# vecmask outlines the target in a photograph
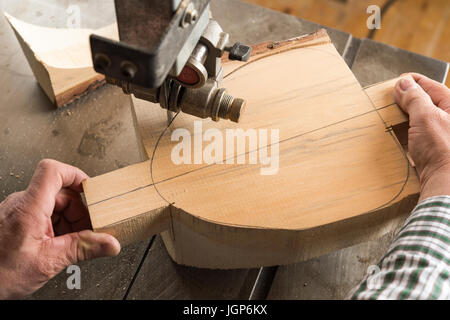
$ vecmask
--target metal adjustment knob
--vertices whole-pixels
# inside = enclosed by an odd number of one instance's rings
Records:
[[[211,117],[214,121],[218,121],[220,118],[232,121],[238,123],[242,114],[244,113],[246,105],[246,101],[242,99],[233,97],[226,92],[226,89],[218,89],[217,94],[215,99]]]
[[[252,51],[251,47],[238,42],[233,45],[233,47],[229,48],[229,59],[231,60],[244,61],[248,61],[251,55],[251,51]]]

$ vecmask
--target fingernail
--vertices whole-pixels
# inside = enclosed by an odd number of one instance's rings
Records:
[[[405,78],[400,81],[400,86],[403,91],[407,91],[409,89],[413,88],[415,84],[416,83],[412,80],[408,78]]]

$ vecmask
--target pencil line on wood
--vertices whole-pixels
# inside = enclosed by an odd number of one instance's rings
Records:
[[[156,185],[165,182],[211,167],[217,164],[215,163],[191,170],[175,176],[164,179],[155,183],[153,173],[153,164],[155,155],[160,142],[162,138],[180,113],[179,111],[171,120],[159,136],[154,148],[150,162],[150,168],[151,184],[146,185],[116,196],[93,203],[91,206],[93,206],[130,193],[153,186],[158,195],[166,202],[170,205],[174,204],[169,201],[161,194]],[[376,112],[380,120],[385,128],[389,128],[386,122],[378,111],[380,110],[396,104],[392,103],[378,109],[370,98],[367,92],[363,90],[371,104],[373,110],[341,120],[331,124],[321,127],[287,138],[276,143],[269,144],[264,147],[269,147],[299,138],[309,134],[317,132],[323,129],[329,128],[336,125]],[[319,50],[316,48],[312,48],[312,46],[324,44],[326,42],[321,42],[316,44],[308,45],[301,44],[301,45],[294,46],[273,52],[271,54],[263,55],[241,66],[224,76],[226,78],[252,63],[271,56],[291,50],[303,48],[306,49]],[[410,172],[410,165],[407,157],[402,147],[392,132],[388,131],[394,141],[405,159],[407,164],[407,171],[405,180],[399,192],[388,202],[370,211],[371,212],[390,204],[398,198],[405,188],[409,180]],[[262,147],[256,148],[258,149],[248,151],[242,154],[238,154],[232,157],[224,159],[223,162],[251,153],[259,151]]]

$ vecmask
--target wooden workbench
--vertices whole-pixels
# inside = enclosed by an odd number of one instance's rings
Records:
[[[377,263],[394,236],[390,234],[379,241],[360,244],[308,261],[288,266],[254,269],[223,271],[197,269],[173,264],[159,236],[123,249],[118,257],[80,263],[82,271],[82,290],[71,290],[66,289],[67,275],[64,271],[31,297],[33,299],[253,299],[261,298],[278,299],[341,299],[361,280],[369,265]],[[46,156],[75,165],[94,176],[140,161],[128,97],[122,94],[120,88],[104,87],[61,110],[55,110],[38,86],[11,30],[1,16],[0,21],[0,106],[1,110],[0,125],[0,200],[4,199],[8,194],[25,188],[38,161]],[[408,71],[421,72],[439,81],[445,81],[447,64],[372,41],[353,38],[350,34],[329,29],[332,40],[363,86],[389,79]],[[231,40],[251,43],[288,38],[317,30],[319,25],[234,0],[213,0],[213,14],[225,30],[231,34]],[[14,6],[15,0],[4,0],[3,4],[10,13],[29,22],[60,27],[66,27],[68,1],[49,1],[47,7],[37,0],[21,1],[20,7]],[[101,1],[102,21],[88,15],[99,10],[87,10],[87,5],[99,1],[82,1],[82,27],[96,28],[114,20],[112,1]]]

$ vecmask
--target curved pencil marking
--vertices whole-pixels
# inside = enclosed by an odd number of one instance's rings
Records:
[[[170,205],[175,204],[166,199],[157,188],[156,184],[161,183],[178,178],[178,177],[187,175],[194,172],[216,165],[215,163],[191,170],[173,177],[168,178],[155,183],[153,173],[153,163],[157,149],[162,138],[174,121],[180,112],[178,112],[168,124],[159,137],[155,145],[150,162],[150,168],[151,182],[159,196]],[[387,123],[384,120],[373,102],[365,91],[363,90],[373,108],[373,110],[345,119],[338,121],[334,123],[305,132],[282,140],[274,144],[280,144],[284,142],[293,140],[295,139],[342,123],[348,121],[376,112],[385,128],[388,129]],[[373,212],[390,204],[396,200],[404,191],[409,180],[411,168],[409,161],[403,148],[395,137],[391,130],[387,130],[402,154],[407,164],[405,179],[399,191],[394,195],[392,199],[381,205],[367,212]],[[315,44],[303,45],[299,45],[287,48],[284,50],[280,50],[271,54],[263,55],[240,66],[223,77],[226,78],[254,62],[258,61],[270,56],[292,50],[304,48],[302,49],[319,50],[311,46],[324,44],[329,42],[320,42]],[[245,152],[244,154],[238,154],[224,160],[233,159],[239,156],[245,155],[249,153],[258,151],[262,148],[257,148],[257,149]],[[269,146],[273,145],[273,143],[268,145]],[[144,188],[152,185],[142,187]],[[382,108],[388,107],[387,105]]]

